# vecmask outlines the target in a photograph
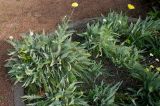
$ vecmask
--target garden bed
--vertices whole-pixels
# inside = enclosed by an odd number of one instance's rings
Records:
[[[129,87],[133,87],[135,83],[137,86],[139,83],[139,81],[135,81],[135,79],[130,78],[130,73],[125,71],[128,71],[128,69],[124,68],[118,68],[120,67],[116,65],[108,58],[104,58],[107,59],[103,62],[103,66],[107,71],[106,73],[110,72],[111,75],[110,75],[106,77],[104,73],[104,76],[103,77],[99,79],[101,83],[102,78],[105,82],[106,83],[117,83],[121,81],[123,81],[119,90],[120,90],[126,87],[126,86]],[[85,24],[89,21],[91,20],[91,23],[94,24],[94,23],[97,19],[85,19],[82,23],[81,21],[70,25],[72,27],[68,29],[70,29],[74,28],[75,30],[80,29],[81,32],[85,31]],[[153,67],[153,69],[157,69],[155,68],[159,67],[159,63],[154,60],[157,58],[151,57],[149,55],[148,53],[147,59],[152,60],[152,61],[145,60],[145,64],[146,63],[150,65],[154,65],[150,67]],[[16,96],[14,96],[15,97],[15,101],[19,101],[17,102],[21,103],[20,98],[19,96],[23,96],[23,90],[18,88],[18,89],[16,88],[15,87],[15,92]],[[78,40],[79,42],[81,38],[76,36],[80,34],[74,33],[74,37],[75,36],[77,37],[73,39],[73,40],[77,40],[78,37]],[[21,92],[22,94],[21,95],[17,96],[17,89],[19,93],[19,90],[21,90],[22,92]],[[44,95],[43,91],[42,93],[41,91],[40,94]],[[102,21],[103,19],[104,18],[99,19]],[[9,104],[12,105],[12,103]],[[23,106],[21,105],[20,105],[18,106]],[[10,91],[9,89],[8,91]],[[12,97],[14,97],[12,96],[10,96]],[[83,38],[82,39],[83,41]]]
[[[139,19],[131,23],[127,16],[113,12],[107,15],[109,16],[98,19],[87,19],[83,21],[72,24],[68,28],[68,21],[65,19],[55,32],[47,35],[46,37],[44,33],[36,35],[32,32],[23,37],[22,41],[17,41],[11,38],[10,43],[16,49],[10,52],[11,57],[6,66],[10,69],[9,73],[18,82],[22,82],[25,89],[25,95],[29,95],[22,98],[26,100],[26,103],[35,103],[38,105],[59,105],[70,104],[88,106],[86,104],[99,106],[97,104],[108,105],[116,104],[121,106],[135,104],[144,106],[149,105],[154,106],[158,106],[158,102],[159,94],[156,94],[160,86],[159,82],[160,80],[159,72],[160,68],[159,59],[159,45],[157,35],[158,34],[160,21],[149,19],[143,20]],[[153,100],[145,95],[152,96]],[[77,31],[72,32],[73,27]],[[89,85],[84,87],[83,83]],[[77,84],[80,88],[76,90]],[[153,46],[154,44],[154,48],[150,48]],[[145,52],[141,51],[145,49]],[[36,77],[37,74],[40,77]],[[69,101],[71,100],[76,102]]]
[[[121,88],[128,86],[133,87],[136,82],[132,79],[129,77],[129,73],[125,72],[126,71],[128,70],[121,68],[121,69],[114,65],[111,61],[106,58],[106,60],[104,64],[106,69],[107,70],[109,70],[109,73],[107,72],[108,74],[112,74],[112,75],[106,78],[104,78],[104,81],[107,83],[118,83],[118,81],[123,81],[122,87]],[[87,18],[80,21],[72,22],[69,24],[69,29],[72,30],[72,29],[78,31],[78,32],[82,32],[86,31],[87,25],[88,23],[92,24],[96,21],[101,21],[102,23],[103,19],[102,17],[97,17],[95,18]],[[14,102],[15,106],[25,106],[24,102],[22,101],[21,97],[24,96],[24,87],[23,89],[22,84],[19,83],[15,85],[13,89],[14,93]],[[75,34],[73,34],[72,38],[75,40],[81,41],[81,38],[76,36],[79,36]],[[138,20],[135,18],[129,18],[129,22],[135,22]]]
[[[60,20],[59,18],[63,18],[66,14],[70,14],[72,10],[71,6],[70,5],[72,1],[73,0],[62,1],[64,0],[28,0],[0,0],[0,21],[1,25],[0,30],[0,76],[0,82],[4,82],[0,84],[0,106],[14,106],[14,97],[13,84],[8,77],[6,69],[3,67],[4,65],[5,60],[8,58],[6,54],[7,54],[7,50],[11,47],[5,42],[9,37],[9,36],[13,36],[15,38],[19,38],[20,34],[22,33],[30,31],[28,30],[30,29],[39,32],[43,30],[43,28],[46,32],[50,31],[55,28],[55,27]],[[99,0],[87,0],[85,1],[80,1],[80,6],[75,12],[72,18],[72,19],[76,20],[80,20],[85,18],[88,17],[100,16],[101,13],[105,14],[107,9],[108,11],[110,8],[115,9],[124,10],[127,8],[126,6],[128,2],[123,0],[116,3],[111,0],[106,0],[99,2]],[[141,13],[138,11],[134,11],[133,14],[136,13],[137,15]],[[139,8],[141,7],[136,7]]]

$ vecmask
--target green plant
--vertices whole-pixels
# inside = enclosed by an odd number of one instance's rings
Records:
[[[8,61],[6,65],[9,69],[9,74],[10,74],[12,78],[16,80],[16,82],[22,82],[24,87],[33,86],[44,89],[46,91],[51,91],[51,86],[53,85],[57,85],[60,80],[63,76],[67,74],[68,76],[69,81],[73,82],[79,80],[87,81],[89,76],[89,72],[88,70],[92,64],[92,61],[89,59],[90,55],[84,48],[80,46],[78,42],[72,42],[71,40],[71,36],[73,32],[73,31],[68,30],[68,22],[64,21],[62,25],[59,25],[57,31],[56,29],[55,33],[51,33],[50,36],[41,34],[29,35],[23,36],[21,40],[18,40],[14,39],[9,41],[9,42],[13,47],[13,48],[9,53],[10,59],[6,60]]]
[[[137,88],[135,89],[131,88],[129,89],[132,93],[131,97],[134,98],[135,103],[139,106],[139,105],[144,106],[160,106],[157,104],[160,104],[160,96],[159,92],[160,90],[160,86],[159,82],[160,80],[160,76],[158,72],[156,73],[151,72],[151,70],[148,71],[148,68],[143,74],[143,76],[137,73],[136,73],[134,77],[142,80],[143,84],[143,86],[140,86],[137,90]]]
[[[157,56],[159,53],[159,41],[160,21],[159,19],[155,20],[154,21],[152,17],[149,18],[148,16],[145,20],[141,20],[140,18],[135,22],[128,22],[130,21],[128,17],[125,15],[121,14],[117,15],[117,13],[109,13],[109,15],[103,19],[106,19],[106,23],[101,26],[105,26],[111,29],[114,33],[118,33],[113,36],[117,38],[123,43],[123,40],[125,43],[123,44],[127,45],[131,45],[135,46],[140,49],[142,50],[143,49],[149,52],[152,52],[156,54]]]
[[[59,25],[57,30],[53,33],[45,35],[43,34],[29,34],[22,36],[21,40],[12,39],[8,41],[14,48],[7,54],[11,57],[7,61],[6,66],[9,70],[9,74],[15,81],[15,83],[19,82],[23,82],[23,87],[25,87],[25,93],[27,95],[22,97],[28,105],[43,106],[87,106],[87,103],[82,99],[83,95],[81,90],[89,89],[94,84],[97,79],[102,73],[102,67],[101,63],[98,64],[94,61],[90,59],[90,55],[79,42],[71,41],[73,31],[68,29],[68,21],[64,20],[62,24],[63,25]],[[84,82],[78,85],[77,81],[81,81]],[[83,87],[86,83],[91,85]],[[77,90],[77,85],[81,86]]]
[[[86,102],[82,99],[83,95],[83,92],[77,90],[77,87],[79,83],[77,82],[70,83],[67,78],[67,76],[63,77],[62,77],[61,81],[55,86],[57,87],[53,87],[52,92],[46,92],[45,95],[42,96],[38,95],[27,95],[22,97],[26,102],[27,104],[28,102],[27,106],[88,106],[87,102]]]
[[[116,64],[120,67],[124,67],[131,68],[135,62],[139,61],[142,57],[139,55],[140,51],[133,47],[124,46],[123,43],[120,45],[117,44],[119,41],[116,39],[118,34],[114,33],[113,28],[114,27],[110,28],[110,27],[105,25],[99,26],[99,22],[98,24],[94,24],[89,27],[88,25],[88,30],[86,36],[86,42],[88,42],[84,44],[88,45],[86,46],[92,49],[90,50],[94,52],[97,51],[97,50],[102,52],[100,53],[102,54],[104,53],[108,58],[112,60],[112,62]]]
[[[128,46],[135,46],[139,49],[141,50],[145,50],[147,52],[152,52],[156,55],[159,56],[159,47],[160,49],[159,43],[160,45],[159,41],[160,37],[159,38],[160,30],[160,19],[155,20],[154,21],[152,17],[148,17],[144,20],[140,19],[140,17],[137,21],[133,21],[132,23],[132,19],[129,18],[121,13],[119,14],[114,12],[110,12],[106,17],[103,17],[103,20],[106,20],[100,24],[99,23],[91,25],[86,29],[88,29],[87,34],[89,35],[85,35],[88,39],[88,41],[94,48],[93,44],[94,45],[97,47],[98,44],[98,46],[102,43],[97,40],[101,31],[100,30],[102,26],[112,30],[112,36],[116,39],[118,39],[118,42]],[[101,48],[102,47],[98,47],[101,49],[98,49],[102,51]],[[91,37],[89,38],[88,36],[89,36]],[[94,40],[95,38],[96,40]],[[95,45],[96,43],[97,45]]]
[[[125,67],[129,69],[132,68],[133,65],[142,58],[139,54],[141,52],[136,49],[137,48],[125,46],[123,44],[119,45],[115,44],[118,42],[114,37],[112,30],[111,30],[106,27],[102,27],[101,34],[101,38],[102,42],[103,50],[107,57],[111,59],[113,63],[117,64],[120,67]]]
[[[128,98],[124,98],[124,102],[122,98],[120,99],[122,100],[118,102],[121,104],[123,104],[123,106],[128,105],[126,104],[133,106],[131,105],[136,106],[158,106],[157,104],[159,103],[160,95],[158,92],[160,91],[160,86],[159,82],[160,80],[160,76],[158,72],[156,73],[154,73],[155,71],[152,72],[152,70],[148,68],[145,68],[144,66],[137,62],[137,63],[133,65],[131,69],[129,70],[131,74],[132,77],[136,79],[139,83],[133,87],[131,88],[127,88],[128,91],[124,91],[124,94],[122,96],[124,95]]]
[[[96,57],[102,56],[102,48],[101,43],[99,39],[100,39],[100,35],[99,34],[101,25],[99,24],[101,23],[97,23],[90,25],[91,24],[87,24],[87,30],[83,35],[85,39],[85,41],[84,45],[85,45],[87,50],[92,54],[96,55]]]
[[[150,18],[146,18],[145,20],[138,19],[138,21],[134,24],[132,23],[128,29],[128,33],[127,31],[126,35],[129,35],[126,40],[129,45],[134,45],[138,48],[142,50],[143,49],[144,49],[149,52],[154,52],[156,54],[160,54],[156,52],[160,51],[159,50],[159,40],[158,42],[159,37],[158,34],[159,36],[160,26],[159,28],[160,22],[160,20],[155,20],[155,21]]]
[[[122,84],[120,83],[118,83],[114,85],[113,86],[108,84],[109,85],[104,84],[103,80],[100,85],[95,85],[93,89],[90,89],[87,95],[87,100],[89,101],[90,105],[97,106],[116,106],[115,102],[114,104],[115,95],[117,91],[118,90],[120,85]]]
[[[149,10],[148,15],[155,20],[160,19],[160,13],[157,9],[156,11],[156,8],[152,8],[154,9],[150,11]]]
[[[103,25],[104,26],[105,26],[109,28],[110,30],[111,28],[113,32],[118,33],[115,35],[121,34],[125,34],[125,33],[129,26],[128,21],[129,23],[129,18],[121,12],[122,13],[111,12],[105,17],[103,17],[103,22],[104,20]]]
[[[135,48],[128,46],[128,47],[123,44],[119,45],[116,44],[117,42],[113,35],[112,34],[112,33],[108,28],[104,27],[104,30],[101,30],[101,35],[103,35],[103,39],[104,43],[102,41],[104,51],[107,57],[110,58],[111,58],[112,62],[128,69],[130,69],[129,70],[131,74],[134,78],[138,79],[143,82],[143,84],[141,90],[137,92],[141,94],[140,95],[138,94],[136,95],[137,101],[134,101],[141,105],[143,105],[142,102],[144,103],[144,106],[148,105],[155,106],[155,104],[159,103],[159,96],[155,94],[158,92],[159,92],[160,84],[158,83],[159,81],[160,76],[157,74],[152,73],[154,72],[146,72],[144,68],[140,63],[141,56],[139,54],[140,52]],[[141,91],[142,89],[142,92],[139,92]],[[132,98],[131,100],[133,100]],[[157,47],[156,48],[157,50]],[[140,77],[137,77],[138,76]]]
[[[86,47],[92,54],[96,55],[96,57],[102,56],[103,52],[102,47],[102,43],[104,40],[101,34],[102,28],[102,27],[106,27],[107,29],[112,30],[112,36],[115,36],[113,37],[118,38],[120,36],[119,33],[122,34],[124,34],[128,28],[128,17],[123,15],[122,13],[120,14],[115,13],[117,12],[112,12],[110,13],[109,13],[107,17],[103,17],[103,22],[99,22],[89,25],[91,24],[87,24],[87,30],[83,35],[85,38],[85,43]]]
[[[119,22],[117,21],[108,21],[106,20],[101,26],[98,22],[98,24],[94,24],[89,27],[89,33],[86,38],[87,38],[87,42],[86,45],[90,40],[89,44],[96,47],[100,48],[105,55],[115,64],[121,67],[127,68],[132,76],[133,77],[137,80],[141,82],[140,85],[135,86],[133,89],[136,89],[137,92],[133,95],[129,95],[127,96],[131,98],[127,101],[131,100],[130,104],[137,106],[141,105],[146,106],[146,105],[150,106],[158,106],[159,102],[159,94],[156,93],[159,92],[160,86],[158,82],[160,77],[156,72],[156,74],[150,70],[151,71],[147,71],[140,63],[142,56],[139,54],[141,53],[136,47],[142,50],[142,49],[146,49],[146,51],[154,51],[154,54],[158,54],[159,48],[159,35],[158,37],[159,31],[159,23],[160,21],[158,20],[155,21],[150,18],[145,19],[147,20],[143,20],[139,19],[136,23],[130,23],[122,24],[125,26],[123,30],[119,29],[123,26],[113,22]],[[91,30],[92,28],[96,28],[98,30]],[[96,44],[98,41],[98,47]],[[95,36],[92,38],[93,34]],[[93,52],[94,50],[96,48],[93,48]],[[110,20],[112,20],[111,18],[110,16]]]

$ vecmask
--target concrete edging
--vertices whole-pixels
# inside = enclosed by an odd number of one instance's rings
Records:
[[[13,88],[14,96],[14,106],[25,106],[25,104],[22,100],[21,97],[24,96],[24,88],[23,88],[21,83],[16,83],[18,84],[14,85],[14,90]]]

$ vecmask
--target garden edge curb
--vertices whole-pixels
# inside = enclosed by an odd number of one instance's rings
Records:
[[[16,83],[18,84],[14,85],[13,89],[14,87],[13,91],[14,95],[14,106],[25,106],[24,102],[22,101],[21,97],[24,96],[24,88],[23,88],[21,83]]]

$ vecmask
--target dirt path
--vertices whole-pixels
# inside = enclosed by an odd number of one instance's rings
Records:
[[[0,0],[0,106],[13,106],[13,101],[12,84],[7,75],[7,72],[3,66],[4,66],[5,62],[4,62],[7,58],[7,48],[9,48],[9,45],[4,41],[10,36],[14,36],[14,38],[18,38],[21,33],[28,32],[29,30],[30,29],[34,31],[42,31],[43,29],[47,31],[54,29],[55,27],[60,21],[64,16],[71,13],[72,9],[70,5],[74,0],[4,0]],[[79,6],[75,11],[73,15],[73,20],[80,20],[84,18],[99,16],[103,13],[104,15],[107,10],[109,11],[111,8],[114,9],[119,9],[126,10],[127,4],[129,3],[128,0],[75,0],[79,2]]]

